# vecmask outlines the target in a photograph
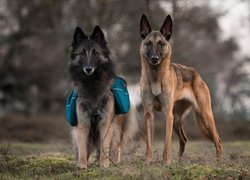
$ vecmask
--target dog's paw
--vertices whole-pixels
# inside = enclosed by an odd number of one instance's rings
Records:
[[[100,161],[100,166],[104,168],[108,168],[110,164],[110,163],[109,159],[105,159]]]
[[[151,165],[153,161],[153,157],[151,156],[147,156],[146,159],[146,163],[147,165]]]
[[[163,160],[163,165],[166,166],[170,166],[171,162],[171,160]]]
[[[153,152],[149,150],[146,152],[146,160],[147,164],[151,164],[153,160]]]
[[[151,160],[146,160],[146,165],[152,165],[153,161]]]
[[[178,159],[179,163],[183,163],[183,161],[184,161],[182,156],[178,156],[180,157]]]
[[[87,163],[82,162],[78,162],[77,165],[78,168],[83,169],[87,169]]]
[[[121,159],[120,158],[116,158],[118,159],[114,159],[116,160],[114,161],[116,164],[121,163]]]
[[[167,157],[167,156],[164,152],[163,155],[163,165],[168,166],[170,165],[171,161],[169,157]]]

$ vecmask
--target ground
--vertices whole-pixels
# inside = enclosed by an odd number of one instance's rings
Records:
[[[250,174],[249,170],[250,162],[250,142],[246,141],[224,142],[223,146],[224,148],[225,160],[221,163],[217,163],[215,157],[215,149],[212,143],[205,141],[192,141],[187,143],[187,146],[183,160],[180,163],[177,158],[178,150],[178,142],[172,143],[172,162],[170,166],[163,165],[161,160],[162,156],[162,150],[163,146],[162,142],[156,142],[154,154],[155,162],[148,166],[145,161],[145,144],[142,142],[135,142],[124,148],[121,164],[112,164],[108,169],[100,168],[97,161],[95,161],[95,154],[92,155],[87,170],[80,170],[75,167],[70,143],[51,142],[49,143],[26,143],[2,142],[0,150],[0,179],[87,179],[172,179],[250,179]]]

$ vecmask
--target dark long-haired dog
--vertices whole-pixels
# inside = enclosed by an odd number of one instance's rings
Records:
[[[69,71],[75,87],[78,93],[77,106],[77,112],[78,126],[73,127],[72,136],[76,154],[77,166],[83,169],[87,168],[88,157],[93,150],[97,150],[100,158],[100,166],[105,167],[109,167],[110,159],[111,143],[114,148],[115,154],[115,161],[120,162],[121,144],[124,138],[129,132],[130,125],[131,121],[124,121],[122,115],[115,118],[114,99],[111,89],[115,77],[114,66],[110,58],[110,54],[104,34],[98,25],[96,26],[93,31],[92,35],[86,36],[79,26],[75,30],[72,44],[70,50],[70,58]]]
[[[166,163],[170,163],[170,147],[173,127],[179,138],[180,147],[179,152],[179,156],[181,157],[184,151],[187,139],[182,125],[183,123],[183,118],[187,111],[191,108],[194,110],[199,127],[204,136],[213,141],[215,145],[218,159],[222,159],[222,144],[216,129],[211,106],[211,100],[209,90],[206,84],[195,69],[178,64],[171,63],[171,47],[169,40],[172,34],[172,21],[170,16],[167,16],[160,30],[161,31],[153,31],[145,15],[143,15],[140,22],[140,33],[143,40],[142,41],[140,49],[141,61],[141,77],[140,84],[144,109],[144,117],[146,128],[146,132],[147,136],[146,141],[147,147],[146,154],[148,162],[152,161],[153,156],[152,145],[154,130],[154,110],[161,110],[164,114],[166,118],[166,132],[163,158]]]

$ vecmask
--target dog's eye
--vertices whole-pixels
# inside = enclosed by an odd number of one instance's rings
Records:
[[[159,41],[157,45],[159,47],[157,48],[162,48],[164,45],[164,43],[160,41]]]
[[[92,51],[93,56],[99,56],[99,53],[95,50]]]
[[[80,56],[84,57],[85,55],[86,57],[86,51],[84,49],[80,54]]]
[[[150,51],[152,46],[152,42],[150,41],[149,41],[145,43],[147,51]]]
[[[75,57],[73,59],[73,64],[79,65],[81,63],[81,59],[79,55],[77,56],[76,54]]]
[[[148,47],[149,47],[153,44],[151,43],[153,42],[149,41],[144,44]]]

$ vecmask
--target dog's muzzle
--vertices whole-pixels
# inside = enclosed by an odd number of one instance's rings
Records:
[[[86,75],[92,75],[93,74],[95,69],[92,67],[84,67],[83,70]]]

